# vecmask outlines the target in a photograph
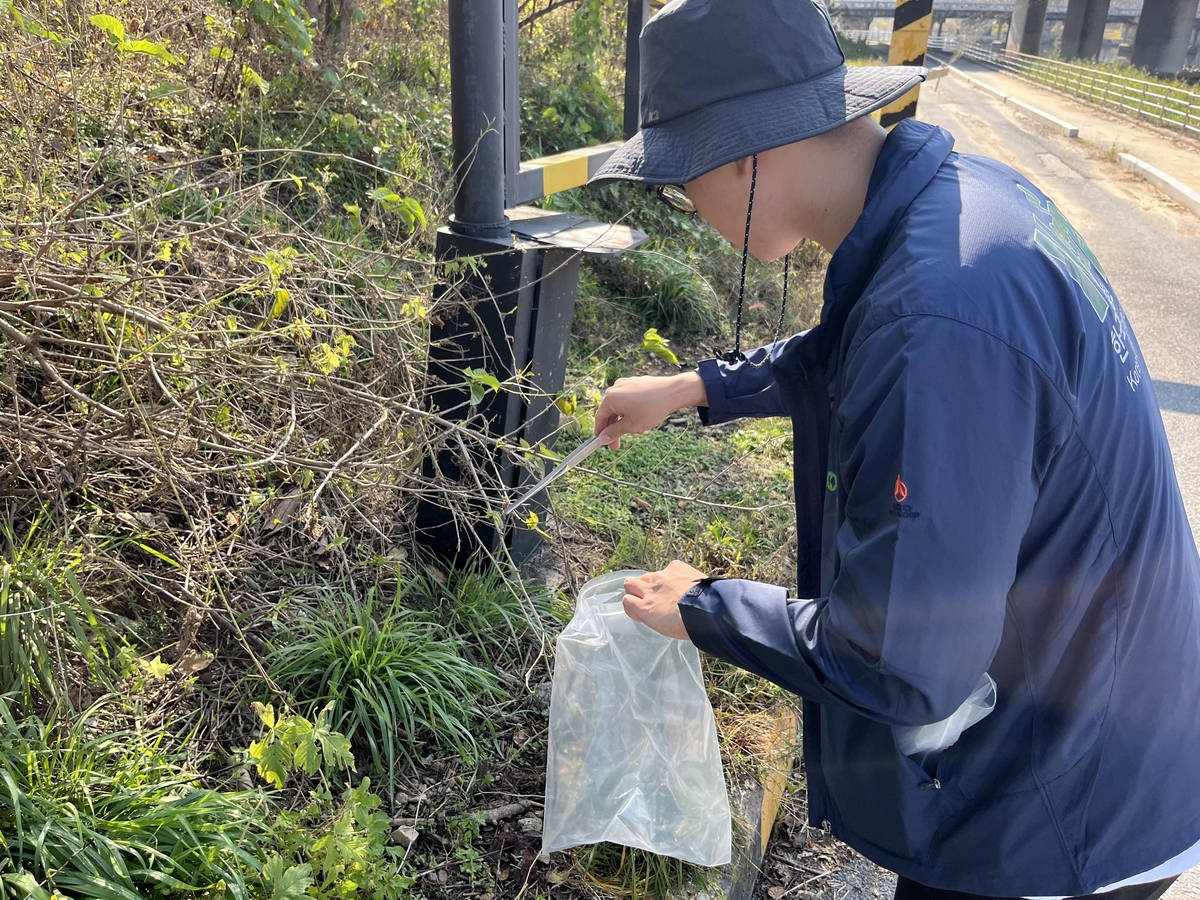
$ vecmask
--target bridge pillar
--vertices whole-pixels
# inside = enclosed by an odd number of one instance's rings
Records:
[[[1015,0],[1008,39],[1008,49],[1031,55],[1040,55],[1042,37],[1045,26],[1048,0]]]
[[[1146,0],[1140,16],[1132,50],[1131,62],[1135,66],[1148,69],[1155,73],[1170,74],[1178,72],[1184,63],[1189,41],[1197,12],[1198,0]]]
[[[1110,0],[1069,0],[1061,42],[1061,56],[1065,59],[1095,59],[1099,57],[1108,15]]]

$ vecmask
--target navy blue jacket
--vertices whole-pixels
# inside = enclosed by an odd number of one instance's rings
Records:
[[[699,647],[804,697],[803,733],[810,817],[875,862],[928,886],[998,896],[1079,895],[1152,868],[1200,841],[1200,561],[1183,507],[1153,387],[1126,318],[1094,255],[1050,200],[1017,172],[993,160],[954,153],[948,132],[908,120],[892,131],[875,166],[863,215],[829,262],[821,322],[814,330],[752,353],[748,364],[701,363],[710,424],[746,416],[790,416],[793,421],[799,545],[799,598],[780,587],[742,580],[717,580],[684,599],[681,609],[688,632]],[[986,670],[998,685],[997,709],[924,767],[898,752],[893,729],[943,720],[961,704]]]

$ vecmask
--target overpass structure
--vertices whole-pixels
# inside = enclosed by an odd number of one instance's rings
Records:
[[[939,22],[948,19],[979,20],[1006,20],[1011,17],[1015,5],[1013,0],[948,0],[942,3],[935,3],[934,21]],[[894,11],[895,4],[886,0],[835,0],[829,5],[831,15],[842,19],[864,17],[889,17]],[[1137,0],[1112,0],[1109,7],[1107,21],[1125,24],[1136,24],[1141,13],[1143,4]],[[1046,3],[1046,21],[1063,21],[1067,16],[1068,4],[1064,2]]]
[[[935,3],[931,21],[940,31],[942,23],[949,19],[1007,23],[1007,48],[1021,53],[1040,55],[1046,22],[1063,21],[1060,54],[1065,59],[1098,58],[1104,39],[1104,31],[1110,23],[1131,27],[1135,33],[1131,57],[1132,64],[1159,74],[1172,74],[1180,70],[1200,37],[1200,19],[1197,15],[1198,0],[1018,0],[946,0]],[[895,6],[886,0],[831,0],[830,13],[848,29],[867,29],[872,18],[892,16]]]

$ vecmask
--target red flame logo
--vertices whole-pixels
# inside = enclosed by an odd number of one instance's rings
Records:
[[[897,503],[903,503],[908,495],[908,489],[898,474],[896,481],[894,496]]]

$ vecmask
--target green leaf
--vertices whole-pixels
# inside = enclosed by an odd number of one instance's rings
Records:
[[[274,729],[276,722],[275,713],[272,704],[262,704],[254,701],[252,707],[264,725],[270,729]]]
[[[172,670],[171,665],[162,661],[161,656],[157,655],[152,661],[140,660],[145,671],[157,680],[161,680],[167,676]]]
[[[471,381],[498,391],[500,388],[500,383],[498,379],[483,369],[476,369],[468,368],[463,371],[466,378]]]
[[[678,359],[668,346],[668,342],[661,337],[655,328],[650,328],[644,334],[641,348],[661,358],[674,365],[678,365]]]
[[[13,17],[22,31],[29,35],[50,40],[56,44],[61,43],[61,37],[55,32],[49,30],[37,20],[20,12],[15,6],[10,6],[9,9]]]
[[[276,855],[263,870],[264,876],[271,886],[270,900],[308,900],[308,889],[316,885],[312,875],[312,866],[308,864],[293,865],[284,869],[284,861]]]
[[[29,900],[54,900],[57,894],[53,895],[40,885],[32,874],[22,869],[19,873],[0,876],[0,882],[13,885],[22,892],[22,896]],[[0,2],[0,15],[4,11],[2,2]]]
[[[310,775],[315,774],[320,771],[322,757],[314,736],[313,727],[309,725],[297,734],[292,758],[295,766]]]
[[[500,384],[499,379],[482,369],[465,368],[464,377],[470,387],[471,406],[477,406],[483,399],[488,388],[499,392]]]
[[[336,348],[328,343],[323,342],[316,345],[310,353],[310,358],[314,366],[324,375],[328,376],[337,371],[348,359],[348,354],[344,352],[338,352],[340,348]]]
[[[184,61],[168,51],[165,45],[146,40],[141,39],[129,41],[122,41],[117,45],[120,52],[143,54],[153,56],[170,65],[178,65]]]
[[[255,88],[263,95],[267,94],[269,90],[269,84],[259,73],[249,66],[242,65],[242,81],[245,86]]]
[[[354,768],[355,762],[351,749],[351,741],[341,734],[330,729],[328,722],[333,708],[332,702],[325,707],[318,718],[312,732],[316,741],[320,743],[327,768]]]
[[[290,758],[287,750],[281,741],[272,739],[269,735],[264,741],[253,742],[249,749],[249,755],[256,760],[256,770],[261,778],[274,786],[278,789],[282,789],[287,774]]]
[[[176,82],[167,81],[160,84],[153,89],[147,96],[147,100],[156,100],[176,94],[187,94],[187,89],[186,85]]]
[[[110,15],[100,14],[89,16],[89,21],[96,27],[110,35],[115,40],[119,42],[124,41],[126,33],[124,25],[121,21]]]
[[[422,228],[427,228],[427,220],[421,205],[416,199],[410,197],[403,200],[399,210],[404,217],[410,229],[413,229],[418,222]]]

